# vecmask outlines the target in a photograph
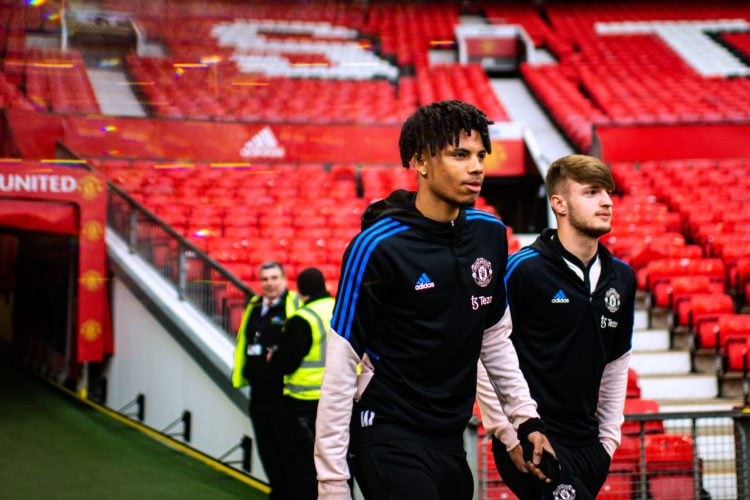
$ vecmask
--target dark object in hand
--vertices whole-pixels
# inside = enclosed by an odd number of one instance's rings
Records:
[[[541,461],[536,467],[541,470],[544,475],[551,480],[554,485],[560,483],[561,467],[555,456],[545,449],[544,449],[542,454]],[[525,461],[533,463],[533,455],[534,445],[528,441],[524,441],[522,445],[523,456]]]

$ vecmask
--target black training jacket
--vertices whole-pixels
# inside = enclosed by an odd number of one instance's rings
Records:
[[[583,268],[581,261],[565,250],[557,239],[555,230],[547,229],[529,246],[510,256],[505,279],[513,324],[512,340],[518,354],[520,365],[550,436],[570,445],[595,443],[598,439],[598,423],[595,415],[601,379],[606,364],[620,357],[631,349],[636,285],[633,270],[626,263],[613,257],[603,245],[599,244],[598,257],[601,262],[601,274],[594,293],[590,294],[590,286],[578,277],[563,260],[563,256]]]
[[[462,209],[454,222],[436,222],[422,216],[414,207],[415,193],[400,190],[369,207],[364,214],[362,232],[352,240],[345,253],[332,324],[332,329],[349,342],[358,356],[367,352],[374,366],[375,376],[364,392],[358,407],[372,410],[378,421],[394,423],[425,433],[445,435],[463,431],[472,413],[476,384],[476,368],[484,330],[500,321],[507,305],[503,279],[507,258],[507,238],[505,226],[496,216],[471,208]]]

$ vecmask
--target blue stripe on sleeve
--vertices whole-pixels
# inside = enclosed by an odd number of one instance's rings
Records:
[[[353,242],[343,269],[340,288],[332,321],[332,329],[348,340],[351,333],[351,328],[362,279],[369,257],[376,246],[384,239],[410,228],[390,218],[385,218],[358,235]]]

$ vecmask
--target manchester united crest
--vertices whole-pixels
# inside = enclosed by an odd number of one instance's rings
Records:
[[[83,235],[91,241],[97,241],[101,240],[104,235],[104,226],[100,222],[95,220],[92,220],[85,223],[82,228],[81,233]]]
[[[84,321],[80,327],[80,331],[81,335],[85,340],[90,341],[95,341],[101,336],[103,332],[102,325],[98,321],[89,319],[89,320]]]
[[[78,180],[78,188],[80,191],[83,198],[89,201],[94,199],[104,192],[106,186],[100,179],[93,175],[88,175]]]
[[[614,313],[619,310],[620,306],[620,296],[618,292],[614,288],[610,288],[605,294],[605,304],[608,310],[612,313]]]
[[[491,262],[479,256],[474,262],[471,267],[472,277],[479,287],[485,287],[490,284],[493,274]]]
[[[96,291],[105,283],[105,279],[99,271],[94,269],[90,269],[82,273],[80,277],[80,281],[86,290],[91,291]]]
[[[576,497],[576,491],[572,485],[566,484],[560,484],[553,490],[553,495],[555,500],[574,500]]]

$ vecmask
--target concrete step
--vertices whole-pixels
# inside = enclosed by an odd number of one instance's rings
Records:
[[[741,405],[741,398],[731,397],[722,398],[718,397],[706,399],[693,398],[682,400],[677,399],[666,401],[660,405],[660,411],[667,413],[681,413],[704,412],[720,412],[732,410]]]
[[[694,354],[694,369],[696,372],[707,373],[716,373],[717,369],[717,357],[714,349],[699,349]]]
[[[690,359],[690,354],[688,351],[666,350],[656,350],[652,351],[634,351],[630,361],[630,365],[638,374],[640,378],[641,386],[643,386],[643,378],[648,375],[670,375],[681,376],[690,374],[691,370]]]
[[[745,382],[741,373],[736,372],[732,372],[722,375],[719,387],[720,391],[719,392],[722,397],[732,397],[744,400]]]
[[[668,330],[664,329],[639,329],[633,331],[633,339],[632,344],[634,353],[641,351],[668,351],[670,348],[670,335]]]
[[[643,330],[649,328],[648,319],[648,314],[646,310],[636,309],[634,317],[634,331]]]
[[[718,398],[718,383],[715,375],[685,373],[681,375],[671,374],[658,374],[642,375],[639,371],[639,382],[641,389],[641,397],[645,399],[653,399],[658,401],[662,404],[667,401],[699,399],[703,400]]]

